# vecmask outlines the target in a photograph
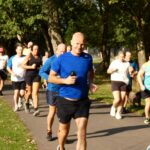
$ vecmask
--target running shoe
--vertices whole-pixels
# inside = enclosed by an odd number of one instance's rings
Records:
[[[18,106],[20,109],[23,105],[22,98],[20,96],[18,102]]]
[[[36,116],[40,114],[40,111],[38,109],[34,111],[33,116]]]
[[[0,96],[3,96],[3,94],[1,90],[0,92]]]
[[[53,140],[52,133],[51,132],[47,132],[47,137],[46,137],[48,141],[52,141]]]
[[[110,116],[115,117],[116,113],[116,108],[113,106],[112,105],[110,112]]]
[[[15,105],[14,110],[14,112],[18,111],[19,109],[18,105]]]
[[[116,119],[118,120],[122,119],[121,113],[117,112],[115,116]]]
[[[29,103],[24,103],[24,108],[26,113],[29,113],[30,111],[29,107]]]
[[[146,118],[144,121],[145,124],[148,125],[150,124],[150,118]]]
[[[58,145],[56,150],[60,150],[60,146]]]
[[[60,150],[60,146],[58,145],[56,150]],[[65,149],[64,148],[64,150],[65,150]]]
[[[33,107],[34,106],[33,101],[30,97],[29,102],[29,104]]]

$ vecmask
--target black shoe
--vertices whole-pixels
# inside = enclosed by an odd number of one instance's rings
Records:
[[[24,103],[24,108],[26,113],[29,113],[30,112],[29,103]]]
[[[53,140],[52,133],[51,132],[47,132],[47,137],[46,137],[48,141],[52,141]]]
[[[125,108],[123,106],[122,113],[123,114],[125,114],[130,112]]]
[[[0,96],[3,96],[3,94],[1,90],[0,92]]]

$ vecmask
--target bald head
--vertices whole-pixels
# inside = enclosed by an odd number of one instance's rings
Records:
[[[66,52],[66,45],[64,43],[60,43],[57,48],[56,55],[58,56]]]
[[[84,50],[85,38],[84,34],[80,32],[77,32],[73,34],[71,42],[72,49],[72,53],[75,55],[80,55],[83,51]]]
[[[81,32],[77,32],[73,34],[72,39],[73,40],[77,40],[75,39],[82,38],[84,41],[85,37],[84,34]]]
[[[33,42],[32,41],[28,42],[28,43],[27,47],[30,48],[33,46]]]

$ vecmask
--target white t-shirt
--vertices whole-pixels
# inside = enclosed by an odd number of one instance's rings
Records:
[[[25,72],[26,73],[25,69],[22,68],[21,65],[25,58],[25,56],[22,56],[20,57],[16,55],[14,56],[12,56],[9,60],[7,66],[8,67],[12,69],[15,74],[15,76],[13,75],[11,75],[11,81],[16,81],[14,82],[20,81],[24,81],[25,79],[24,80],[25,76]]]
[[[0,69],[4,69],[6,67],[2,64],[4,64],[6,60],[7,63],[8,59],[8,56],[6,55],[2,55],[4,56],[0,56]]]
[[[112,62],[109,67],[109,69],[117,69],[117,71],[113,72],[111,75],[111,81],[121,81],[127,84],[128,84],[129,80],[128,78],[129,68],[130,66],[129,62],[124,62],[126,61],[123,62],[119,60],[116,60],[112,61]]]

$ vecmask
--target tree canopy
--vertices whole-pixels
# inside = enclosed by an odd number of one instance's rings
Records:
[[[21,35],[21,42],[24,43],[31,40],[39,44],[42,50],[49,49],[52,55],[57,46],[60,42],[65,42],[66,44],[70,44],[70,40],[73,33],[77,31],[81,31],[86,35],[88,47],[96,47],[100,51],[101,51],[104,57],[104,61],[106,61],[106,67],[109,60],[106,58],[109,58],[111,48],[118,48],[123,46],[132,50],[138,50],[137,45],[142,42],[144,50],[147,56],[149,55],[149,51],[150,47],[149,43],[150,27],[150,0],[135,0],[137,1],[129,0],[30,0],[32,1],[24,0],[0,0],[0,44],[4,46],[8,49],[14,44],[14,41],[17,41],[17,35]]]

